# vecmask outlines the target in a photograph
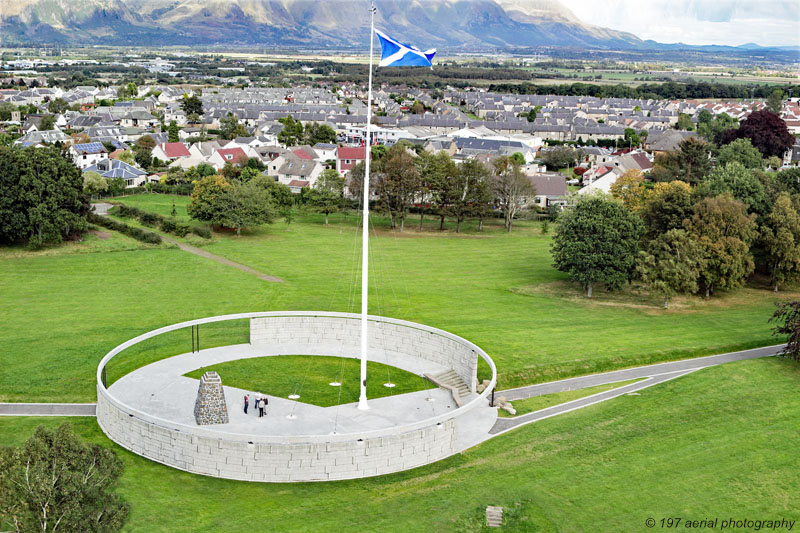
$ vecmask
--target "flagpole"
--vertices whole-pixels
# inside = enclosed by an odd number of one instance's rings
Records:
[[[367,402],[366,382],[367,378],[368,325],[368,243],[369,225],[368,221],[369,211],[369,193],[371,150],[371,113],[372,91],[372,70],[374,34],[374,16],[376,9],[372,3],[370,9],[371,19],[370,42],[370,56],[368,82],[368,103],[365,150],[365,172],[362,184],[363,199],[362,236],[362,276],[361,299],[361,338],[360,393],[358,409],[363,410],[369,409]]]

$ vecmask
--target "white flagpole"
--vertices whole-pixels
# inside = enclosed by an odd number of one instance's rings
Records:
[[[374,15],[376,11],[374,4],[371,4],[370,56],[368,84],[368,103],[365,150],[365,172],[362,184],[363,200],[362,245],[362,276],[361,299],[361,337],[360,394],[358,409],[365,410],[369,409],[367,402],[366,382],[367,376],[368,326],[368,274],[369,194],[371,150],[371,112],[372,90],[372,68],[374,35]]]

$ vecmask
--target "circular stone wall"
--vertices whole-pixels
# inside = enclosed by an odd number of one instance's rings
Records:
[[[227,432],[165,420],[133,408],[116,399],[103,383],[104,367],[116,355],[139,342],[170,331],[201,324],[250,318],[250,344],[269,346],[271,352],[279,352],[284,344],[295,354],[298,346],[304,346],[309,355],[357,354],[360,337],[360,314],[309,312],[266,312],[219,316],[180,323],[143,334],[115,348],[102,359],[97,372],[97,419],[101,428],[111,440],[135,453],[172,467],[195,473],[239,480],[273,482],[341,480],[385,474],[405,470],[440,460],[460,451],[457,446],[459,421],[467,418],[473,409],[487,405],[487,397],[496,383],[496,367],[487,354],[469,341],[444,331],[415,323],[375,316],[369,316],[370,351],[377,350],[389,357],[398,356],[433,361],[455,371],[474,393],[478,356],[485,360],[492,372],[491,384],[482,394],[475,396],[459,408],[428,419],[384,429],[342,434],[276,435],[252,435]]]

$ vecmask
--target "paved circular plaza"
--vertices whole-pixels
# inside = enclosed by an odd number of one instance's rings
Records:
[[[253,408],[245,415],[242,403],[245,390],[223,384],[229,423],[199,426],[195,421],[194,408],[199,382],[183,375],[196,369],[230,361],[257,357],[291,355],[333,356],[355,358],[359,357],[360,315],[340,313],[290,312],[238,314],[190,321],[149,332],[123,344],[108,353],[98,368],[98,420],[105,433],[114,441],[136,453],[173,467],[206,475],[255,481],[316,481],[364,477],[404,470],[442,459],[485,440],[497,418],[497,410],[489,406],[488,396],[497,375],[493,361],[477,346],[455,335],[419,324],[381,317],[369,317],[369,359],[419,375],[456,377],[462,385],[460,395],[445,387],[369,399],[370,410],[359,410],[354,402],[326,408],[270,395],[266,417],[260,419]],[[249,343],[200,350],[162,359],[126,374],[107,388],[103,384],[105,366],[115,357],[124,358],[127,347],[171,331],[243,318],[249,320]],[[476,392],[478,357],[485,360],[492,372],[491,384],[481,395]]]

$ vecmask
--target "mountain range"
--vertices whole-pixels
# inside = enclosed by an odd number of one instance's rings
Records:
[[[315,48],[364,48],[368,42],[369,0],[0,0],[0,45],[25,44],[192,45],[201,44],[296,46]],[[647,47],[636,35],[583,23],[557,0],[376,0],[376,27],[422,48],[465,50],[543,46],[556,46],[598,49],[622,49]]]

